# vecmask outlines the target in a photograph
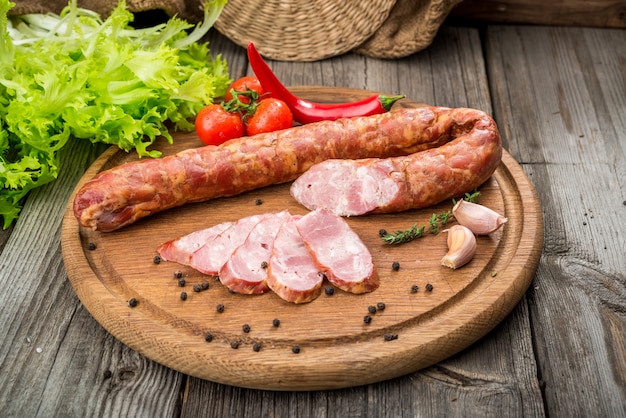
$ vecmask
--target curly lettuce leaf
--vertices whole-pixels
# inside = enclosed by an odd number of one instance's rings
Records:
[[[226,4],[226,0],[210,0],[205,3],[203,22],[194,26],[176,17],[150,28],[134,29],[131,25],[134,16],[126,8],[125,0],[121,0],[107,19],[103,20],[93,11],[79,8],[75,0],[71,0],[59,15],[43,14],[8,17],[8,12],[15,5],[7,0],[0,0],[0,213],[5,230],[19,215],[20,203],[29,191],[58,178],[58,153],[69,140],[76,139],[115,145],[127,152],[135,151],[140,157],[159,157],[160,151],[149,148],[160,135],[172,141],[169,129],[193,130],[192,119],[200,109],[224,94],[230,81],[227,65],[220,55],[211,58],[208,44],[199,42],[213,25]]]

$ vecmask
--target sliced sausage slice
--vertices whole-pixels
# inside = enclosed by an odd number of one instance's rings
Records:
[[[265,293],[270,289],[266,281],[268,264],[277,232],[283,223],[292,216],[287,211],[283,211],[275,214],[270,214],[255,225],[252,229],[243,243],[235,249],[219,272],[220,282],[234,292],[238,293],[251,294]]]
[[[157,250],[161,258],[165,261],[177,262],[178,264],[188,265],[192,254],[198,250],[207,242],[212,240],[234,224],[233,222],[224,222],[205,229],[199,230],[186,235],[164,243],[158,246]]]
[[[213,239],[207,242],[191,256],[189,265],[199,271],[208,275],[218,275],[220,270],[234,251],[238,247],[244,242],[255,225],[269,215],[267,214],[262,214],[241,218],[227,229]]]
[[[379,277],[368,249],[358,236],[350,227],[344,219],[325,209],[317,209],[308,213],[296,222],[296,227],[319,269],[324,272],[329,281],[338,288],[353,293],[363,293],[375,290],[379,285]]]
[[[296,303],[307,303],[318,297],[320,293],[324,276],[313,260],[305,244],[296,227],[296,223],[302,216],[294,215],[281,226],[276,236],[268,267],[267,278],[267,284],[276,294],[286,301]]]

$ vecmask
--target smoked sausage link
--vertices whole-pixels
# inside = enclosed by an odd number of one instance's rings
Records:
[[[451,130],[460,129],[461,134],[452,133],[455,139],[440,147],[404,156],[383,159],[373,158],[354,160],[327,160],[312,167],[292,184],[290,191],[293,197],[301,204],[310,210],[324,208],[340,216],[356,216],[372,213],[389,213],[431,206],[445,200],[460,196],[475,189],[490,177],[501,160],[502,147],[500,137],[491,118],[482,117],[480,112],[467,109],[452,109],[446,116]]]
[[[474,166],[465,173],[475,180],[483,179],[486,172],[492,172],[501,159],[501,141],[494,121],[486,113],[471,109],[453,109],[441,107],[423,107],[419,108],[402,108],[378,115],[312,123],[280,131],[235,139],[218,146],[209,146],[191,149],[163,158],[126,163],[101,172],[81,187],[73,202],[74,214],[82,226],[102,231],[113,231],[152,214],[188,203],[234,195],[262,187],[294,180],[314,165],[329,159],[354,159],[395,157],[412,154],[438,147],[445,148],[445,144],[454,139],[482,137],[494,145],[490,148],[481,146],[479,153],[488,153],[481,161],[488,161],[488,166],[478,177],[470,173]],[[463,164],[467,156],[442,153],[442,157],[454,158],[455,164]],[[437,171],[437,165],[444,160],[433,160],[429,169]],[[474,155],[475,151],[470,146],[462,148],[464,152]]]

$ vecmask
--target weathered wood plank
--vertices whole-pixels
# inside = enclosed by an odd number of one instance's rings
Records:
[[[552,1],[530,0],[465,0],[452,9],[451,16],[455,19],[478,22],[499,23],[515,23],[555,25],[599,27],[626,28],[626,6],[622,0],[564,0]]]
[[[626,258],[624,253],[626,212],[624,202],[626,186],[626,81],[624,65],[626,61],[626,31],[618,30],[494,26],[487,31],[487,56],[496,117],[508,141],[509,151],[520,161],[534,183],[543,206],[546,237],[543,256],[535,283],[528,295],[540,376],[545,383],[545,399],[548,410],[558,416],[625,416],[626,370]]]
[[[471,347],[454,357],[423,371],[381,383],[341,390],[310,392],[281,392],[259,391],[231,387],[189,378],[182,416],[245,416],[251,413],[261,416],[309,416],[332,417],[389,416],[397,417],[432,416],[467,416],[468,411],[477,411],[477,416],[543,416],[543,405],[536,374],[526,302],[523,300],[508,318],[491,333]],[[317,85],[350,87],[381,91],[391,94],[406,94],[409,98],[431,104],[460,107],[467,106],[492,110],[478,31],[465,28],[443,28],[431,48],[405,59],[393,61],[375,60],[353,54],[312,63],[292,63],[270,62],[278,77],[288,85]]]

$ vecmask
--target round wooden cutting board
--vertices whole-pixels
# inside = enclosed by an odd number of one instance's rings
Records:
[[[431,234],[397,247],[386,244],[379,238],[379,230],[395,231],[428,224],[430,216],[452,209],[451,200],[429,208],[395,214],[352,217],[346,220],[369,248],[382,280],[376,291],[358,296],[335,289],[331,296],[325,293],[310,303],[298,305],[285,302],[275,294],[251,295],[230,294],[219,282],[192,269],[172,262],[154,263],[157,245],[197,230],[252,214],[288,210],[293,214],[307,213],[289,194],[289,184],[273,186],[235,196],[185,206],[162,212],[115,232],[103,233],[80,227],[74,217],[71,197],[65,214],[62,231],[63,258],[70,282],[82,303],[105,329],[126,345],[157,362],[192,376],[235,386],[275,390],[317,390],[354,386],[385,380],[419,370],[459,352],[492,330],[516,305],[532,281],[538,265],[543,239],[543,230],[540,205],[529,179],[507,151],[493,177],[480,187],[481,203],[509,217],[504,227],[489,236],[477,237],[477,256],[467,265],[454,271],[439,264],[447,250],[445,233]],[[295,93],[315,101],[350,101],[370,95],[367,91],[313,87],[292,88]],[[137,158],[112,147],[89,168],[75,190],[100,171]],[[157,146],[166,155],[201,145],[194,133],[176,134],[173,146],[161,141]],[[193,284],[209,283],[207,290],[194,291]],[[368,309],[382,303],[385,307],[370,315]],[[419,106],[405,99],[395,106]],[[187,283],[181,288],[175,276],[182,275]],[[401,266],[397,271],[391,267],[395,261]],[[128,303],[133,297],[138,303],[133,307]],[[182,291],[187,292],[187,300],[180,299]],[[363,321],[369,313],[372,322]]]

